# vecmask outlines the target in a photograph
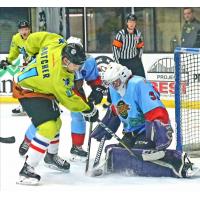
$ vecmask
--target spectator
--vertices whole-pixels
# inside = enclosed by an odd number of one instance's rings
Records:
[[[200,46],[200,21],[198,20],[194,17],[194,13],[193,8],[184,8],[183,13],[185,21],[185,22],[182,29],[181,46],[184,47],[199,48]]]

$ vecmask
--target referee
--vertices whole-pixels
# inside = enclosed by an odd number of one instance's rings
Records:
[[[137,75],[141,76],[145,78],[145,73],[141,58],[141,56],[143,52],[144,43],[143,38],[140,31],[136,28],[136,23],[137,17],[133,14],[128,14],[126,18],[126,28],[120,30],[117,34],[113,42],[112,51],[113,49],[113,55],[115,62],[119,63],[125,66],[132,71],[133,75]]]

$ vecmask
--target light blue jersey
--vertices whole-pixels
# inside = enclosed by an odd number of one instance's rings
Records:
[[[81,70],[75,72],[75,80],[78,80],[82,79],[86,81],[90,81],[95,80],[98,78],[99,74],[97,66],[96,61],[93,57],[88,57],[90,58],[87,58],[82,67]]]
[[[112,103],[115,107],[116,111],[124,125],[124,128],[125,132],[135,132],[140,133],[145,130],[144,129],[145,125],[145,121],[144,114],[158,107],[162,107],[165,108],[162,102],[160,101],[159,94],[156,92],[151,83],[142,77],[138,76],[133,76],[128,82],[126,91],[124,96],[122,98],[120,95],[111,85],[110,88],[110,93],[112,101]]]

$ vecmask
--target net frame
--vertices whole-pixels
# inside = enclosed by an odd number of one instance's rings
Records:
[[[195,154],[199,155],[200,149],[200,48],[185,48],[177,47],[174,52],[175,68],[175,110],[176,132],[176,136],[177,142],[176,149],[180,151],[184,151],[190,154]]]

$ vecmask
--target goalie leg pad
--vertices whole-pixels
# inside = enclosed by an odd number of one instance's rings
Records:
[[[177,172],[181,171],[182,163],[182,157],[179,155],[174,153],[175,150],[171,150],[165,157],[159,160],[151,161],[145,161],[141,158],[144,151],[140,149],[132,149],[132,150],[137,157],[131,156],[127,150],[123,148],[119,147],[112,147],[107,149],[106,155],[108,159],[107,158],[106,170],[107,172],[116,173],[124,173],[128,172],[131,174],[135,174],[141,176],[162,177],[183,177]],[[179,169],[181,170],[175,170],[173,166],[172,167],[172,160],[176,160],[174,162],[178,161],[177,168],[177,169],[181,168]],[[168,160],[170,155],[173,156],[170,158],[171,162],[167,163],[164,161]]]

